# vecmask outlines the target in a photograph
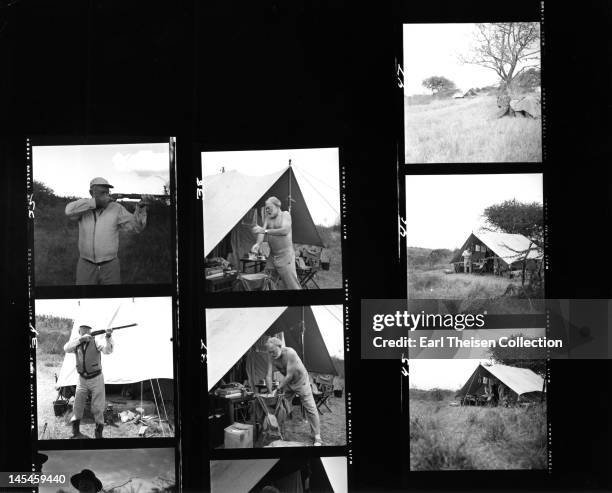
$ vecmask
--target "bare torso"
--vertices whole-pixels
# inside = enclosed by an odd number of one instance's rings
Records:
[[[287,235],[278,235],[268,234],[267,239],[272,255],[275,255],[288,249],[293,247],[292,234],[291,229]],[[281,211],[275,218],[267,217],[265,228],[268,229],[275,229],[283,227],[283,218],[286,214],[290,219],[290,213],[287,211]]]

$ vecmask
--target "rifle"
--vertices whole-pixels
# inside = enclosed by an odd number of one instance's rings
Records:
[[[146,194],[124,193],[114,193],[110,195],[113,199],[118,200],[126,199],[135,200],[141,200],[144,194],[145,195],[154,199],[163,200],[171,199],[171,195],[167,194]]]
[[[133,323],[133,324],[126,325],[115,327],[111,327],[112,331],[117,330],[135,326],[139,325],[137,323]],[[102,329],[90,332],[91,337],[106,333],[106,329]]]

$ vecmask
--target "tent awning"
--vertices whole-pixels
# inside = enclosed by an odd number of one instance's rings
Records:
[[[292,239],[295,243],[324,246],[313,220],[294,173],[288,167],[275,173],[261,176],[249,176],[236,171],[230,171],[205,177],[204,186],[203,212],[204,218],[204,248],[206,257],[240,221],[250,209],[262,206],[267,198],[275,195],[282,203],[281,210],[288,210],[289,194],[291,194]]]
[[[111,354],[102,356],[102,366],[105,384],[125,384],[161,378],[173,379],[172,313],[170,296],[160,298],[120,299],[112,309],[97,311],[95,303],[98,300],[81,300],[79,312],[74,322],[70,339],[78,337],[79,325],[90,325],[95,330],[108,328],[116,308],[122,305],[112,323],[113,327],[137,322],[137,326],[113,332],[114,348]],[[66,353],[56,383],[56,388],[77,385],[76,357],[74,353]],[[105,338],[102,335],[96,337],[101,341]]]
[[[343,493],[348,492],[347,467],[347,461],[346,457],[321,457],[321,461],[333,490],[336,493]]]
[[[247,493],[272,469],[279,459],[275,458],[271,459],[228,460],[218,460],[210,462],[211,493]]]
[[[455,394],[462,397],[469,393],[472,393],[479,385],[478,378],[482,376],[493,376],[503,383],[519,396],[533,392],[542,392],[544,382],[543,378],[531,370],[526,368],[519,368],[501,364],[495,364],[491,366],[486,366],[479,364],[463,387]]]
[[[247,308],[211,309],[206,310],[206,324],[208,364],[208,390],[210,391],[260,337],[266,333],[283,332],[286,346],[294,348],[300,356],[304,355],[303,361],[308,371],[335,375],[337,373],[315,317],[310,307],[251,307]],[[305,328],[303,346],[300,327],[303,316]]]
[[[527,259],[539,259],[543,258],[543,254],[531,240],[520,234],[513,234],[497,232],[479,232],[475,233],[471,233],[467,240],[452,259],[450,263],[463,262],[462,254],[469,244],[474,238],[480,241],[496,255],[508,265],[524,259],[525,254],[519,252],[524,252],[531,248],[527,255]]]

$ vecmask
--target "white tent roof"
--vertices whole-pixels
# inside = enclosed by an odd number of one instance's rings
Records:
[[[214,309],[206,309],[206,316],[208,387],[209,391],[268,329],[277,320],[287,307],[251,307],[249,308]]]
[[[204,212],[204,244],[205,256],[207,256],[265,193],[273,186],[286,170],[286,168],[272,174],[260,176],[253,176],[245,175],[236,171],[230,171],[206,177],[204,183],[204,198],[203,202]]]
[[[347,467],[347,461],[346,457],[321,457],[322,463],[333,489],[334,493],[348,493]]]
[[[484,368],[506,385],[519,395],[531,392],[541,392],[543,388],[544,379],[531,370],[526,368],[519,368],[500,364],[496,364],[489,367],[485,366]]]
[[[536,392],[542,392],[544,387],[544,379],[530,369],[514,367],[501,364],[496,364],[489,366],[479,364],[466,382],[456,395],[461,396],[471,392],[479,385],[475,377],[480,376],[487,376],[489,373],[498,379],[507,386],[519,396],[527,393]]]
[[[113,333],[114,347],[113,353],[102,356],[102,365],[105,384],[124,384],[160,378],[173,379],[172,313],[170,296],[161,298],[89,299],[80,300],[79,305],[75,299],[74,323],[70,339],[77,337],[79,325],[90,325],[93,330],[106,329],[111,326],[117,326],[137,323],[137,326],[119,330]],[[75,353],[66,353],[56,384],[57,388],[78,384]],[[98,340],[103,340],[104,335],[100,335]]]
[[[492,249],[496,255],[503,259],[506,263],[510,264],[519,260],[522,260],[523,256],[519,253],[528,249],[537,247],[528,238],[520,234],[513,234],[497,232],[478,232],[473,234],[488,247]],[[532,249],[527,256],[528,259],[537,259],[542,258],[542,254],[535,249]]]
[[[272,459],[227,460],[222,460],[210,461],[210,469],[211,493],[246,493],[256,485],[272,468],[280,459],[274,458]]]

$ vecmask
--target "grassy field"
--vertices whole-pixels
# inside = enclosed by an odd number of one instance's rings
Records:
[[[38,193],[36,215],[34,221],[34,261],[36,285],[75,285],[76,267],[78,257],[78,225],[66,217],[64,211],[66,205],[71,199],[49,195],[42,197]],[[118,257],[121,263],[121,279],[123,284],[153,284],[168,283],[172,282],[171,220],[170,207],[157,201],[148,207],[147,227],[140,234],[120,232]],[[125,203],[125,207],[132,213],[135,205]]]
[[[467,99],[439,99],[426,104],[411,104],[405,99],[405,163],[498,162],[541,162],[542,156],[541,119],[521,118],[497,118],[500,110],[497,106],[496,96],[481,95]]]
[[[539,470],[547,468],[547,425],[545,404],[540,404],[528,409],[496,407],[452,407],[449,399],[437,402],[429,400],[411,399],[409,404],[410,408],[410,470],[507,470],[528,469]]]

